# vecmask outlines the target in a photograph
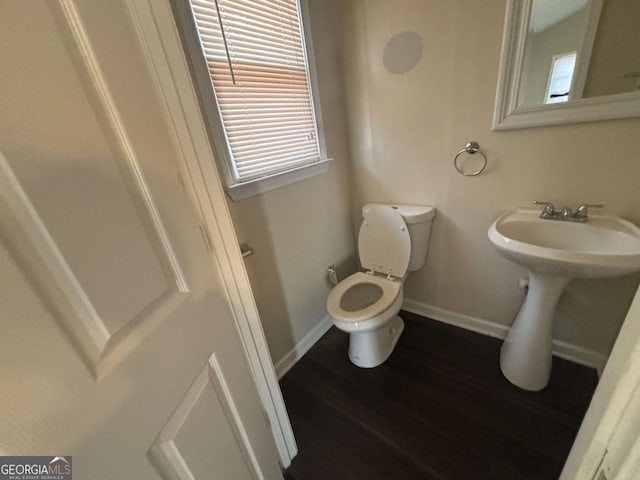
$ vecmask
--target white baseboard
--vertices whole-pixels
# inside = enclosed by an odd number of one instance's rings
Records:
[[[450,311],[411,299],[405,299],[402,308],[407,311],[435,320],[503,340],[509,331],[508,326],[482,319]],[[606,363],[607,356],[599,352],[559,340],[553,340],[552,353],[561,358],[596,369],[600,375]]]
[[[275,364],[275,369],[278,379],[281,379],[295,364],[330,328],[332,324],[330,317],[327,315],[304,337],[281,359]]]
[[[404,298],[402,309],[435,320],[455,326],[459,327],[499,339],[504,339],[508,333],[509,327],[482,319],[462,314],[457,313],[414,300]]]
[[[553,340],[553,354],[561,358],[586,366],[597,369],[599,378],[604,369],[608,356],[599,352],[589,349],[567,342],[559,340]]]

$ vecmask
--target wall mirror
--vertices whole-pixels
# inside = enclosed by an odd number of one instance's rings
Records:
[[[494,130],[502,130],[628,117],[640,117],[640,0],[508,0],[493,124]]]

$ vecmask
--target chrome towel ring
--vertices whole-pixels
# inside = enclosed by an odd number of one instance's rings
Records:
[[[480,174],[486,169],[487,165],[487,159],[484,153],[481,151],[478,143],[474,141],[469,141],[463,150],[458,152],[454,158],[454,167],[461,175],[466,176],[475,176]],[[483,159],[483,164],[481,168],[476,171],[469,173],[464,172],[458,165],[458,160],[460,156],[465,153],[472,154],[479,153]]]

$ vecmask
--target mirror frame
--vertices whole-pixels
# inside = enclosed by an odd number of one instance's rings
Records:
[[[497,130],[505,130],[584,122],[621,118],[640,117],[640,92],[634,92],[573,100],[563,103],[527,106],[518,106],[518,96],[524,62],[526,41],[533,0],[507,0],[504,30],[492,129]],[[601,0],[595,0],[599,3],[595,8],[596,12],[591,15],[590,28],[596,28],[600,11],[599,7]],[[591,45],[586,45],[587,50],[591,49]]]

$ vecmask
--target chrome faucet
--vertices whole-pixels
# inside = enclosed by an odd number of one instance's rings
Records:
[[[588,221],[588,208],[603,208],[605,204],[582,204],[574,211],[568,207],[564,207],[558,211],[551,202],[545,202],[534,200],[534,204],[539,205],[544,205],[539,218],[544,219],[565,221],[578,222],[583,223]]]

